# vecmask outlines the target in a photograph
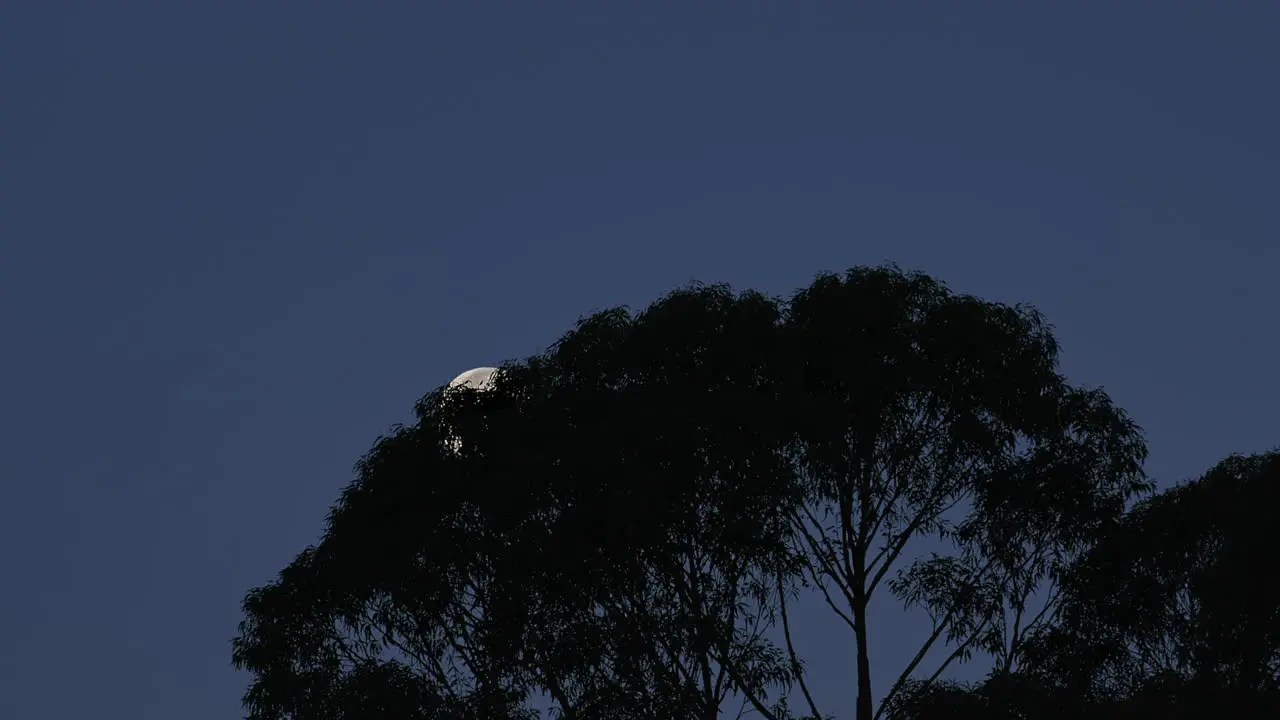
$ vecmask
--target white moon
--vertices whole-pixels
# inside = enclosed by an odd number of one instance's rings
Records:
[[[490,367],[479,367],[464,372],[453,379],[448,385],[450,388],[462,386],[468,386],[480,390],[488,389],[493,384],[493,377],[498,368]]]
[[[480,390],[487,390],[492,384],[494,375],[498,369],[491,367],[479,367],[464,372],[453,379],[448,385],[449,389],[465,386]],[[451,433],[447,440],[448,447],[456,454],[462,446],[461,440],[458,436]]]

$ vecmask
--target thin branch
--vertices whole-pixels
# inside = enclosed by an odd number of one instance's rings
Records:
[[[884,522],[885,518],[889,516],[891,510],[906,492],[909,482],[904,480],[894,482],[895,487],[893,492],[889,497],[884,499],[881,504],[881,511],[877,513],[875,520],[871,526],[869,537],[875,537],[880,533],[881,527]],[[874,558],[868,565],[869,569],[875,565]]]
[[[749,701],[755,710],[761,714],[767,720],[783,720],[765,706],[760,698],[754,693],[746,682],[735,672],[730,667],[729,671],[734,683]]]
[[[1014,654],[1019,643],[1019,633],[1025,606],[1025,600],[1016,604],[1014,618],[1012,627],[1010,631],[1009,646],[1004,659],[1003,670],[1006,674],[1011,670],[1014,659]]]
[[[726,681],[728,677],[727,663],[732,661],[728,651],[732,638],[721,640],[719,651],[720,656],[716,661],[718,668],[713,691],[714,698],[721,699],[727,695]],[[728,624],[730,634],[736,625],[737,609],[735,605]]]
[[[450,638],[449,643],[453,649],[462,660],[477,681],[487,684],[495,679],[487,672],[482,674],[478,664],[473,658],[464,645],[459,643],[456,639]]]
[[[900,690],[931,648],[946,629],[958,610],[958,604],[953,603],[951,607],[940,621],[936,622],[930,636],[920,647],[910,663],[905,668],[891,687],[888,693],[881,702],[881,708],[887,706],[889,702]],[[989,557],[985,564],[975,573],[974,578],[981,577],[994,561]],[[979,629],[985,626],[981,623]],[[946,663],[950,662],[949,658]]]
[[[692,673],[681,660],[678,652],[671,647],[666,638],[661,635],[650,639],[657,643],[661,643],[663,653],[666,657],[666,662],[659,656],[659,652],[653,643],[648,642],[640,643],[643,647],[646,654],[656,670],[661,669],[666,676],[664,681],[676,685],[686,684],[693,685],[696,681]],[[630,628],[635,628],[637,623],[626,611],[623,605],[611,598],[606,597],[599,599],[600,603],[607,612],[611,612]]]
[[[823,525],[814,515],[812,509],[806,504],[801,507],[805,516],[815,529],[817,537],[801,519],[798,523],[798,528],[804,538],[810,545],[811,549],[815,555],[823,559],[823,564],[828,573],[845,585],[851,587],[854,579],[851,571],[834,562],[840,558],[841,552],[827,535],[826,529]],[[847,592],[848,598],[852,603],[852,596]],[[829,558],[823,551],[829,554]]]
[[[334,645],[338,650],[339,654],[355,667],[371,661],[371,659],[358,654],[356,650],[353,650],[348,641],[339,634],[335,634]],[[358,638],[355,642],[359,642]]]
[[[1060,606],[1058,600],[1061,594],[1061,587],[1055,583],[1050,591],[1049,595],[1040,611],[1022,627],[1021,633],[1018,632],[1017,624],[1015,623],[1014,631],[1010,639],[1010,645],[1006,662],[1006,671],[1010,670],[1019,647],[1031,632],[1044,622],[1051,622],[1057,615]]]
[[[838,607],[835,603],[829,592],[822,581],[823,577],[814,577],[814,583],[820,590],[825,601],[832,610],[850,629],[856,631],[856,627],[852,618]]]
[[[891,467],[886,466],[886,475],[899,477],[900,481],[895,483],[895,492],[884,503],[885,508],[891,508],[905,493],[910,484],[910,471],[901,471],[902,465],[909,463],[915,467],[911,471],[918,470],[925,455],[924,450],[936,438],[942,427],[954,417],[954,410],[948,410],[944,414],[936,415],[932,423],[916,423],[913,431],[903,431],[902,435],[911,437],[915,442],[912,446],[912,451],[906,454],[909,459],[905,462],[894,462]],[[877,517],[872,529],[872,536],[879,532],[881,523],[887,512],[880,512]],[[907,445],[906,438],[894,444],[899,448]],[[917,411],[926,416],[929,416],[929,409],[921,409]],[[874,561],[868,565],[868,571],[875,565]]]
[[[565,720],[575,720],[577,714],[571,705],[567,696],[559,682],[549,674],[544,673],[544,680],[546,681],[548,690],[554,699],[560,704],[562,712],[561,717]]]
[[[926,682],[927,684],[931,684],[936,681],[949,665],[964,652],[969,645],[988,627],[991,621],[985,621],[978,625],[970,635],[959,645],[955,649],[939,666]]]
[[[796,525],[800,535],[809,546],[812,556],[817,558],[822,566],[823,574],[835,580],[847,603],[852,607],[856,604],[852,591],[852,577],[845,577],[843,570],[833,563],[822,551],[819,540],[815,538],[803,521],[799,520]],[[806,507],[804,512],[812,518],[812,512]],[[823,534],[823,541],[828,545],[829,541]]]
[[[404,644],[395,639],[393,630],[388,627],[383,627],[384,640],[417,662],[425,669],[432,673],[452,699],[456,699],[456,694],[439,658],[435,657],[429,662],[418,653],[411,650]]]
[[[948,505],[935,511],[924,509],[920,511],[904,531],[897,536],[885,549],[892,547],[892,551],[875,573],[867,589],[868,597],[872,594],[887,572],[893,565],[917,530],[932,517],[938,517],[952,509],[962,500],[966,498],[967,494],[962,493]],[[882,550],[868,567],[874,567],[876,562],[885,556]]]
[[[946,625],[950,620],[955,611],[951,611],[941,621],[936,623],[931,635],[921,646],[911,661],[903,670],[881,702],[881,707],[887,706],[889,702],[900,690],[923,659],[929,650],[946,629]]]
[[[803,669],[793,643],[786,603],[782,576],[780,572],[777,577],[777,585],[779,596],[779,606],[785,640],[794,673],[815,720],[821,717],[805,680]]]
[[[978,625],[972,633],[959,645],[953,651],[939,666],[929,678],[925,681],[925,685],[932,685],[951,663],[961,655],[965,650],[989,625],[989,620]],[[878,720],[891,701],[900,690],[909,673],[904,673],[895,684],[888,694],[882,700],[872,720]],[[938,634],[935,629],[935,634],[913,661],[913,665],[918,664],[919,659],[923,657],[923,652],[936,638]],[[939,628],[945,627],[939,624]]]
[[[728,619],[729,636],[720,639],[716,661],[718,669],[714,693],[715,697],[721,700],[727,696],[730,689],[725,681],[730,678],[728,664],[736,662],[732,655],[733,634],[738,622],[740,611],[737,601],[739,589],[736,585],[729,603],[731,609]],[[757,642],[763,637],[766,628],[763,611],[748,615],[753,619],[747,638],[747,645]],[[766,600],[757,598],[757,610],[763,610]],[[742,576],[741,569],[736,569],[734,574],[737,578]]]

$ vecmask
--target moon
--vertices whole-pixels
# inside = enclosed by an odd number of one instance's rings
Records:
[[[497,368],[484,366],[471,369],[462,373],[449,382],[448,387],[451,388],[463,386],[468,386],[478,390],[484,390],[488,389],[492,386],[494,374],[497,372]]]
[[[448,390],[460,387],[468,387],[480,391],[488,390],[492,386],[494,376],[497,371],[495,367],[482,366],[463,372],[448,383]],[[446,441],[448,447],[452,452],[457,453],[461,450],[462,446],[461,438],[451,432]]]

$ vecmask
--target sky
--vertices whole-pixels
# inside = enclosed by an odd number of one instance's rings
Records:
[[[238,717],[247,678],[229,666],[241,598],[319,537],[324,514],[360,456],[391,424],[408,420],[414,400],[465,370],[541,351],[583,314],[624,303],[636,308],[693,279],[787,294],[821,272],[892,261],[991,300],[1035,304],[1058,329],[1065,372],[1077,383],[1104,387],[1148,432],[1151,474],[1161,486],[1197,475],[1228,453],[1264,451],[1280,443],[1280,282],[1280,93],[1280,4],[1265,2],[423,2],[10,2],[0,3],[0,490],[0,718],[39,720],[85,717],[212,720]],[[825,709],[848,716],[853,707],[851,642],[813,616],[801,635]],[[909,655],[924,621],[885,604],[873,618],[873,677],[881,690]]]

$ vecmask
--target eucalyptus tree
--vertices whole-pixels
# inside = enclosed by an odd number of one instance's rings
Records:
[[[770,414],[778,387],[775,353],[779,305],[764,296],[713,286],[679,290],[637,314],[618,308],[588,317],[547,352],[503,367],[487,390],[441,389],[418,403],[415,423],[379,439],[336,505],[319,544],[303,552],[273,583],[249,592],[234,661],[254,674],[245,702],[252,718],[532,718],[541,704],[562,718],[718,718],[730,699],[744,694],[780,709],[792,667],[768,639],[776,577],[791,574],[786,521],[774,511],[794,486],[781,417]]]
[[[788,410],[794,432],[794,456],[806,494],[804,502],[788,509],[809,580],[849,632],[856,649],[857,718],[867,720],[880,716],[920,667],[929,650],[941,642],[951,650],[924,682],[936,681],[948,665],[978,652],[990,654],[1005,671],[1015,668],[1027,639],[1047,627],[1059,605],[1061,573],[1101,529],[1121,514],[1131,498],[1149,487],[1141,468],[1146,449],[1138,427],[1101,390],[1073,387],[1058,370],[1058,345],[1043,318],[1031,308],[994,303],[955,293],[926,275],[882,267],[822,276],[789,299],[781,331],[789,355]],[[932,619],[932,631],[875,710],[872,699],[867,608],[874,594],[887,588],[908,606],[923,607]],[[905,562],[903,554],[912,538],[930,535],[952,549]],[[821,715],[801,675],[798,682],[813,715]]]
[[[1275,584],[1275,510],[1280,504],[1280,451],[1228,457],[1194,480],[1173,486],[1136,505],[1070,572],[1070,589],[1059,626],[1038,643],[1031,669],[1046,680],[1084,696],[1103,698],[1130,697],[1149,703],[1161,698],[1174,705],[1218,706],[1232,698],[1272,703],[1271,709],[1280,713],[1280,585]]]
[[[1096,718],[1100,720],[1135,720],[1154,717],[1204,718],[1217,717],[1264,718],[1280,716],[1280,589],[1269,575],[1275,564],[1274,511],[1280,501],[1280,451],[1228,457],[1197,478],[1144,499],[1104,531],[1096,543],[1069,569],[1058,623],[1029,646],[1027,661],[1019,672],[995,672],[982,683],[911,683],[888,711],[892,720],[924,720],[962,718]]]

